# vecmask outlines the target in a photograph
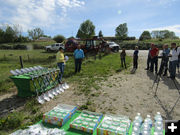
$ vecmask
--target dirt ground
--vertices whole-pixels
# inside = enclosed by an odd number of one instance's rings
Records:
[[[88,109],[94,111],[98,112],[107,113],[120,114],[128,116],[133,120],[137,112],[140,112],[144,118],[149,114],[153,117],[159,111],[165,119],[180,119],[180,99],[171,114],[170,111],[175,102],[178,98],[179,94],[175,87],[174,82],[166,77],[162,77],[158,88],[157,97],[154,97],[155,86],[153,91],[152,87],[154,80],[157,77],[149,71],[144,70],[146,66],[147,51],[140,51],[139,56],[139,66],[135,74],[130,74],[130,69],[125,70],[121,72],[118,72],[112,76],[107,79],[107,81],[101,82],[97,82],[101,88],[98,90],[92,90],[88,97],[87,96],[75,94],[77,90],[76,84],[70,84],[70,88],[49,102],[46,102],[42,107],[42,111],[44,112],[48,111],[58,104],[61,103],[65,104],[81,106],[89,102]],[[180,89],[179,81],[180,82],[179,75],[175,82]],[[127,52],[131,56],[133,51],[127,51]],[[2,100],[6,100],[1,98],[0,104]],[[1,110],[2,112],[2,107]]]

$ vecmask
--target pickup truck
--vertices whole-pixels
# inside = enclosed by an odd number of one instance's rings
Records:
[[[45,47],[45,50],[48,52],[52,52],[53,51],[57,52],[61,46],[64,50],[65,48],[63,43],[55,43],[51,45]]]

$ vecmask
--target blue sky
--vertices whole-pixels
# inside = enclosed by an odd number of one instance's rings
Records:
[[[146,30],[152,31],[153,30],[160,30],[167,29],[175,32],[177,36],[180,36],[180,0],[0,0],[0,25],[11,24],[19,24],[21,27],[23,33],[26,33],[28,29],[39,27],[43,29],[45,34],[52,36],[59,34],[61,34],[67,37],[72,36],[76,36],[77,31],[81,23],[89,18],[93,22],[96,27],[96,34],[98,34],[99,30],[102,30],[104,36],[115,36],[115,29],[119,24],[127,22],[128,28],[128,36],[135,36],[138,38],[143,31]]]

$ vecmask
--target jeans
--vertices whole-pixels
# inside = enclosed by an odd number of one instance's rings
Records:
[[[133,59],[133,68],[136,68],[137,70],[138,66],[138,56],[134,56]]]
[[[121,66],[124,67],[124,65],[126,69],[126,65],[125,58],[121,58]]]
[[[149,71],[151,61],[151,57],[148,56],[147,61],[147,68]]]
[[[58,82],[61,83],[64,71],[65,64],[63,63],[65,62],[60,62],[62,63],[57,63],[58,68],[59,66],[60,71],[58,77],[58,79],[59,77]]]
[[[176,73],[176,69],[178,62],[178,60],[174,60],[176,61],[170,61],[169,66],[170,77],[173,78],[175,78]]]
[[[75,72],[80,72],[81,69],[82,59],[75,59]]]
[[[151,65],[150,69],[153,73],[154,69],[154,64],[155,66],[155,70],[157,73],[158,67],[158,57],[155,57],[151,59]]]

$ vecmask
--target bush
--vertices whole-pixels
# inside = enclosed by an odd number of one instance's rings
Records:
[[[64,41],[65,39],[66,38],[62,35],[58,35],[54,37],[53,40],[54,40],[58,43],[60,43]]]
[[[18,44],[17,45],[13,45],[13,49],[18,50],[27,50],[27,46],[26,45],[22,45]]]
[[[8,116],[4,118],[0,118],[0,130],[5,130],[14,129],[18,127],[22,124],[24,118],[24,114],[19,112],[14,112],[8,115]]]
[[[0,49],[8,50],[13,49],[13,46],[11,45],[0,45]]]
[[[37,44],[33,44],[33,49],[44,49],[44,46]]]

